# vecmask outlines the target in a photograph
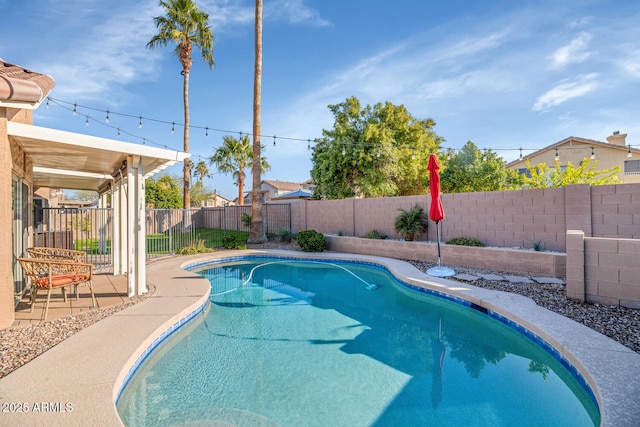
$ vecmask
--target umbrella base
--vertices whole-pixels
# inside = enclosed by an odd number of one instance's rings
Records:
[[[440,266],[436,266],[431,268],[426,271],[426,273],[432,276],[443,277],[447,277],[456,275],[455,271],[449,268]]]

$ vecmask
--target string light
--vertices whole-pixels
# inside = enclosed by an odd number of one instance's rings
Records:
[[[109,123],[112,115],[135,118],[139,119],[139,128],[142,128],[142,122],[143,116],[139,115],[133,115],[109,111],[110,109],[103,110],[65,101],[50,97],[47,97],[46,108],[50,110],[50,104],[54,103],[68,110],[72,109],[63,105],[65,104],[73,107],[72,112],[75,117],[78,113],[78,108],[97,111],[105,113],[105,122]],[[487,160],[489,151],[509,151],[518,150],[520,161],[525,157],[523,151],[540,151],[537,149],[521,148],[505,148],[491,149],[483,148],[482,158]],[[207,126],[206,127],[189,125],[190,129],[205,129],[205,137],[208,137],[209,130],[227,133],[234,133],[238,131],[219,129]],[[370,146],[380,145],[354,141],[352,142],[341,142],[343,155],[346,155],[346,145]],[[171,123],[171,133],[174,134],[176,124],[185,126],[179,123],[166,121],[145,117],[145,120],[161,123]],[[278,137],[282,139],[294,141],[306,141],[308,150],[311,150],[311,138],[305,139],[286,137]],[[133,137],[147,142],[146,138],[128,133],[117,128],[117,136],[120,137],[122,132]],[[627,157],[631,158],[633,156],[632,149],[633,145],[628,145]],[[559,162],[559,147],[555,147],[555,160]],[[450,154],[446,150],[454,151],[459,150],[451,148],[441,147],[447,156]],[[89,115],[85,114],[85,125],[89,127]],[[595,160],[595,146],[591,146],[592,151],[591,158]],[[273,134],[274,146],[277,145],[277,136]],[[379,147],[376,155],[378,159],[381,155],[381,151]],[[564,149],[580,148],[578,147],[561,147]],[[238,132],[241,139],[244,135],[243,132]],[[415,152],[412,150],[412,158],[415,158]],[[166,145],[158,144],[157,145],[168,148]],[[109,125],[111,128],[116,129],[114,126]]]
[[[346,151],[344,143],[343,142],[342,154],[343,156],[346,155]]]

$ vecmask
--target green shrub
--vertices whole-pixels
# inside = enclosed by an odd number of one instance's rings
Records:
[[[375,239],[385,239],[388,237],[387,236],[380,233],[376,230],[373,230],[369,232],[362,236],[362,238]]]
[[[246,227],[249,228],[251,227],[251,223],[252,219],[251,215],[250,215],[245,212],[245,213],[242,214],[241,219],[242,224]]]
[[[315,230],[302,230],[298,232],[298,236],[297,240],[299,245],[303,251],[310,252],[322,252],[327,246],[327,240],[325,236],[321,233]]]
[[[425,213],[423,208],[416,203],[410,210],[399,209],[401,212],[396,219],[394,225],[395,231],[401,235],[406,241],[413,241],[418,234],[427,230],[427,216]]]
[[[446,242],[447,244],[454,245],[469,246],[484,247],[485,245],[479,240],[475,238],[463,237],[455,237]]]
[[[278,230],[277,236],[279,241],[282,242],[288,243],[292,241],[297,239],[297,234],[288,229],[284,228],[282,228]]]
[[[245,242],[238,240],[236,236],[234,235],[230,235],[232,236],[226,236],[222,238],[222,246],[226,249],[246,249],[247,246]]]
[[[177,253],[183,255],[190,255],[200,253],[213,252],[213,250],[205,246],[204,240],[199,239],[196,243],[179,249]]]

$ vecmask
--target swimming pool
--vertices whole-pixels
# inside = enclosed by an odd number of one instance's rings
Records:
[[[439,425],[599,425],[599,415],[594,400],[579,377],[569,372],[560,360],[522,334],[477,306],[410,290],[380,267],[336,261],[315,262],[249,257],[200,269],[212,282],[211,309],[188,325],[189,331],[179,331],[157,348],[132,378],[118,402],[119,413],[126,425],[168,425],[178,423],[224,421],[244,425],[412,425],[429,423]]]

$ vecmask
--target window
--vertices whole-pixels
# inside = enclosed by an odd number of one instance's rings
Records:
[[[629,160],[624,162],[624,173],[627,174],[640,174],[640,160]]]
[[[531,178],[531,174],[529,170],[530,169],[525,168],[521,168],[517,170],[520,175],[524,175],[528,178]]]

